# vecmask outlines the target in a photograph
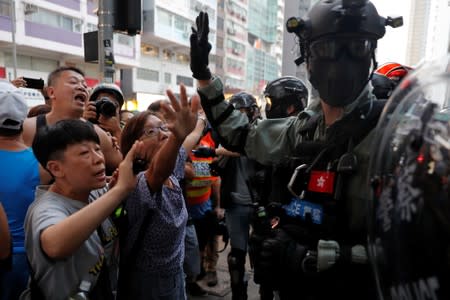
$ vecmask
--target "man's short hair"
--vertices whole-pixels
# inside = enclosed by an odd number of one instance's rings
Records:
[[[81,143],[87,141],[100,144],[99,138],[92,124],[78,119],[68,119],[59,121],[53,125],[43,127],[37,131],[32,144],[32,148],[35,155],[40,164],[41,164],[45,169],[49,160],[62,159],[62,154],[69,146]]]
[[[54,70],[48,75],[47,86],[53,86],[58,78],[60,77],[61,73],[65,72],[66,71],[72,71],[77,73],[83,76],[84,77],[85,76],[84,72],[79,69],[80,68],[69,66],[61,66]]]

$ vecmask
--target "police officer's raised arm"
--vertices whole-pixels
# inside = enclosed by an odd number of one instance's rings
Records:
[[[192,33],[190,39],[191,48],[190,52],[191,60],[190,65],[194,78],[198,80],[198,90],[203,108],[210,123],[224,140],[224,146],[229,150],[243,153],[256,160],[264,164],[272,163],[276,159],[281,160],[291,151],[295,140],[295,130],[293,124],[299,121],[296,118],[260,121],[250,124],[248,118],[234,109],[232,105],[225,101],[222,81],[217,77],[213,77],[208,67],[209,61],[209,53],[211,49],[211,45],[208,41],[209,25],[208,14],[204,12],[200,12],[196,19],[196,28],[192,28]]]

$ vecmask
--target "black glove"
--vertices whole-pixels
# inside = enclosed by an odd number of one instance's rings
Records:
[[[196,24],[197,30],[192,26],[192,33],[190,37],[190,60],[190,67],[194,78],[200,80],[209,80],[212,76],[210,71],[208,67],[209,61],[208,57],[212,47],[208,41],[209,27],[209,23],[208,14],[205,12],[200,12],[196,19]]]
[[[196,156],[201,158],[205,158],[214,157],[216,156],[215,150],[214,148],[204,147],[200,147],[195,150],[192,150],[192,153]]]
[[[286,277],[295,276],[301,276],[303,272],[302,267],[302,262],[308,250],[303,246],[299,244],[294,240],[282,229],[273,229],[271,237],[265,239],[262,243],[258,262],[255,262],[254,274],[255,282],[258,280],[261,283],[269,283],[276,288]]]

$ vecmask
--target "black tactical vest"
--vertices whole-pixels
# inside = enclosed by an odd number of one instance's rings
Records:
[[[291,158],[282,165],[277,167],[279,173],[292,174],[288,184],[289,188],[284,190],[282,199],[285,203],[284,207],[289,220],[296,223],[300,223],[303,228],[300,239],[312,244],[316,244],[318,239],[326,239],[340,241],[347,243],[354,243],[351,237],[348,219],[350,219],[348,206],[350,202],[346,200],[349,181],[358,169],[358,161],[354,150],[372,130],[376,125],[379,117],[386,101],[382,100],[374,100],[359,106],[350,113],[330,126],[327,130],[325,139],[321,141],[314,141],[314,135],[318,127],[319,115],[313,115],[298,132],[303,138],[303,142],[297,145],[296,150],[300,155]],[[306,231],[308,236],[303,236]]]

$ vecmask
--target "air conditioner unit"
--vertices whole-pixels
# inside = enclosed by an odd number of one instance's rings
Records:
[[[25,7],[24,11],[25,15],[27,15],[35,13],[38,11],[38,7],[35,5],[27,3],[25,3]]]

